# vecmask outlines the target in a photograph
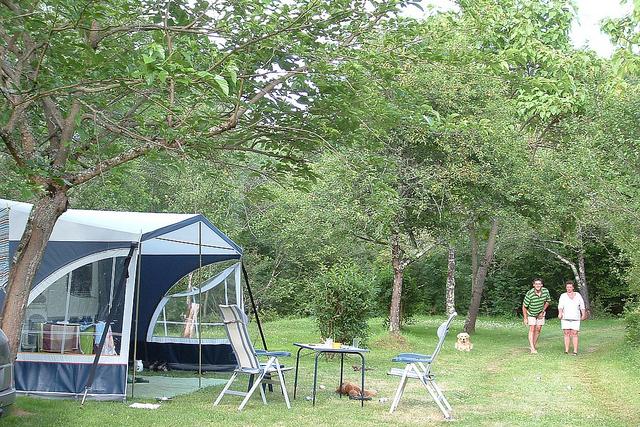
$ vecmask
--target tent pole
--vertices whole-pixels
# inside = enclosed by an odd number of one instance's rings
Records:
[[[257,324],[261,338],[264,348],[264,350],[268,351],[266,342],[259,317],[253,296],[248,278],[248,275],[245,266],[243,262],[241,262],[242,269],[249,296],[253,311],[254,315],[255,315]]]
[[[202,223],[201,221],[198,223],[199,227],[199,243],[198,247],[199,253],[199,259],[198,282],[199,293],[198,304],[198,326],[199,366],[199,389],[203,388],[202,387],[202,341],[201,337],[202,333],[202,325],[201,321],[202,313]]]
[[[98,346],[85,388],[85,389],[81,403],[82,406],[86,399],[88,392],[92,385],[95,378],[95,374],[99,360],[101,356],[108,332],[114,316],[113,301],[109,310],[105,322],[105,326],[102,332],[100,342]],[[114,299],[116,308],[120,305],[124,296],[128,274],[129,267],[133,252],[138,246],[138,242],[133,242],[131,246],[128,254],[124,261],[123,270],[120,278],[116,296]]]
[[[137,267],[136,276],[136,290],[134,294],[136,301],[135,325],[134,336],[134,345],[133,360],[134,366],[132,380],[131,395],[132,400],[134,396],[134,390],[136,379],[136,372],[135,365],[137,358],[138,329],[139,317],[140,288],[141,262],[142,244],[141,240],[142,236],[142,232],[140,236],[139,246]]]

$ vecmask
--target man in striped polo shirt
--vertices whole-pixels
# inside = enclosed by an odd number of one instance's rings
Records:
[[[523,320],[524,324],[529,326],[529,333],[528,335],[530,347],[530,352],[533,354],[537,353],[536,344],[542,328],[545,322],[545,318],[546,310],[551,300],[548,289],[543,287],[543,283],[541,279],[535,279],[530,290],[525,295],[522,308],[523,312]]]

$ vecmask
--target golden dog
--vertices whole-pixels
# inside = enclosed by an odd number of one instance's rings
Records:
[[[460,351],[471,351],[473,347],[473,345],[470,341],[470,336],[468,333],[462,332],[457,335],[457,341],[455,344],[455,348]]]

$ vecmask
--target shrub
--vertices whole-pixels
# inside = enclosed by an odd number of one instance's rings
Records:
[[[371,314],[372,301],[373,277],[364,273],[356,265],[338,265],[320,275],[315,281],[315,296],[313,300],[313,310],[320,333],[323,338],[331,338],[337,342],[350,343],[356,336],[364,343],[368,337],[369,333],[367,321]]]
[[[635,346],[640,346],[640,303],[636,301],[632,301],[627,304],[625,311],[625,317],[626,325],[627,337],[630,343]]]

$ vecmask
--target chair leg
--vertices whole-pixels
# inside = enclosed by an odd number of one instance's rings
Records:
[[[407,380],[407,376],[410,369],[412,368],[408,364],[405,368],[392,403],[389,413],[393,413],[398,405],[405,388]]]
[[[267,402],[265,393],[265,389],[264,385],[266,384],[261,384],[263,385],[259,387],[260,394],[263,402],[266,406],[267,404]]]
[[[237,410],[241,411],[247,403],[250,398],[257,388],[260,387],[263,380],[266,374],[269,369],[273,364],[275,357],[271,357],[268,361],[263,370],[258,376],[255,381],[255,382],[245,397],[240,406]],[[262,400],[266,403],[266,397]],[[265,392],[261,389],[262,393]]]
[[[443,404],[439,397],[430,380],[420,376],[420,381],[424,386],[427,390],[443,414],[446,419],[450,419],[451,415],[447,408]]]
[[[221,400],[224,395],[227,391],[233,382],[236,378],[238,374],[237,372],[234,372],[225,386],[217,398],[214,403],[214,406],[217,406]]]
[[[450,413],[452,412],[452,408],[441,389],[434,380],[430,380],[434,388],[440,397],[440,398]]]
[[[261,387],[261,383],[264,377],[264,373],[263,371],[256,379],[256,380],[251,388],[243,400],[241,404],[238,409],[240,411],[244,408],[250,398],[257,388]],[[263,390],[262,393],[264,393]]]
[[[275,364],[278,375],[280,382],[281,387],[288,410],[289,409],[291,408],[287,390],[285,385],[284,376],[282,371],[278,360],[276,358],[275,363]]]

